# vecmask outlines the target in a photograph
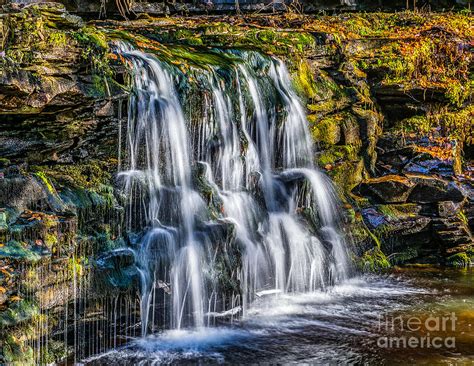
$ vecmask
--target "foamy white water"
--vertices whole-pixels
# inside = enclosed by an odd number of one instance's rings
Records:
[[[170,330],[133,341],[130,345],[88,360],[88,363],[114,362],[120,365],[125,365],[130,363],[147,365],[152,364],[185,364],[189,363],[214,364],[226,363],[237,364],[245,364],[261,360],[271,363],[285,362],[326,363],[332,362],[343,363],[358,363],[376,356],[368,351],[374,349],[373,345],[379,335],[377,326],[380,317],[392,311],[407,309],[412,305],[414,297],[430,296],[430,290],[411,285],[394,278],[367,277],[350,279],[327,290],[302,293],[278,293],[267,291],[256,299],[244,318],[232,326],[181,330]],[[371,346],[368,350],[363,347],[364,342]],[[374,363],[381,360],[375,358]]]

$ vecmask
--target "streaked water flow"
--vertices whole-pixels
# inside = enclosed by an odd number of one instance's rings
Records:
[[[313,164],[313,148],[304,109],[293,89],[289,73],[282,61],[246,51],[232,57],[234,61],[224,67],[210,66],[194,69],[187,74],[149,54],[121,45],[119,49],[131,68],[133,92],[128,105],[127,150],[121,161],[126,170],[119,173],[128,202],[127,209],[128,231],[142,233],[135,255],[141,278],[141,319],[143,336],[159,325],[174,329],[198,328],[215,323],[216,318],[247,313],[255,299],[265,294],[301,293],[323,289],[349,277],[350,268],[345,243],[339,225],[337,202],[331,183]],[[183,85],[192,90],[191,94],[183,92]],[[155,295],[157,290],[164,292],[163,297]],[[166,298],[161,306],[156,299]]]

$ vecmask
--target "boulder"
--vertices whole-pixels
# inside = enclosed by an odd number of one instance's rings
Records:
[[[460,202],[464,200],[465,196],[461,190],[455,182],[449,181],[431,176],[423,176],[419,175],[413,176],[409,175],[409,179],[416,184],[408,198],[408,202],[423,203],[433,203],[441,201],[445,201]]]
[[[386,237],[393,235],[405,236],[426,231],[431,223],[431,219],[427,217],[405,213],[396,209],[397,205],[379,205],[379,206],[363,209],[362,214],[364,221],[369,228],[377,233],[382,233]]]
[[[38,181],[31,176],[15,175],[17,176],[6,177],[0,180],[0,206],[12,208],[20,212],[32,207],[32,205],[36,204],[40,201],[46,200],[48,196],[46,191]]]
[[[399,174],[414,155],[413,147],[405,147],[394,149],[390,149],[386,147],[382,147],[378,143],[377,150],[378,157],[377,164],[377,168],[382,171],[386,171],[392,174]]]
[[[410,180],[405,177],[394,175],[389,175],[381,177],[369,179],[362,182],[355,188],[354,193],[367,196],[378,202],[387,203],[401,203],[406,202],[415,184]]]

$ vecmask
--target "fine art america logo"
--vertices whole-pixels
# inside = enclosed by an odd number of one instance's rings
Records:
[[[380,336],[377,340],[377,346],[381,348],[432,348],[437,349],[444,348],[451,349],[455,348],[455,337],[449,336],[455,333],[457,317],[454,312],[447,316],[431,316],[427,318],[420,318],[415,316],[408,318],[388,316],[379,316],[378,329],[385,336]]]

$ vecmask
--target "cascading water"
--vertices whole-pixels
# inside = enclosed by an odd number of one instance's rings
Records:
[[[269,293],[314,291],[348,277],[349,263],[344,242],[339,229],[336,202],[330,181],[313,166],[313,148],[304,109],[292,87],[290,77],[283,62],[252,52],[219,53],[232,61],[226,66],[195,67],[189,75],[149,54],[121,45],[120,52],[131,68],[133,92],[129,100],[125,170],[118,175],[123,180],[125,196],[129,199],[127,210],[128,231],[143,232],[136,251],[137,264],[141,277],[141,308],[142,336],[159,323],[174,328],[205,326],[219,312],[235,314],[240,308],[245,313],[254,298]],[[182,84],[193,90],[192,96],[181,91]]]

